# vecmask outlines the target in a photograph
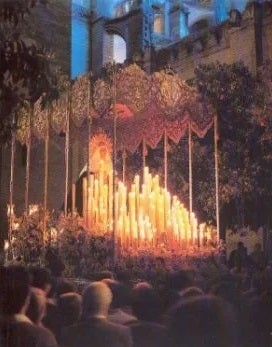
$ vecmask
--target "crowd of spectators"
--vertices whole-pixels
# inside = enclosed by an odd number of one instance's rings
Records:
[[[153,263],[137,261],[143,267],[142,272],[132,274],[133,266],[129,269],[117,268],[113,271],[100,272],[91,280],[82,281],[81,286],[75,281],[61,277],[53,277],[47,268],[39,267],[28,267],[20,265],[8,265],[0,267],[0,346],[11,347],[111,347],[241,347],[270,347],[272,327],[272,268],[258,244],[254,252],[249,257],[243,244],[239,243],[237,248],[231,255],[228,261],[218,257],[213,257],[203,267],[200,259],[197,266],[191,267],[176,263],[172,266],[163,258],[154,259]]]

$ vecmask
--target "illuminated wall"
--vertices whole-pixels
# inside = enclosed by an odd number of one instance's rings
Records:
[[[71,40],[72,47],[71,62],[71,77],[74,78],[79,75],[83,74],[88,70],[90,42],[89,31],[87,23],[80,15],[83,9],[93,9],[101,16],[111,19],[117,17],[121,17],[125,15],[135,8],[140,5],[144,16],[142,47],[144,49],[152,44],[158,49],[170,44],[187,36],[190,32],[190,28],[197,22],[204,19],[208,21],[212,26],[228,19],[230,9],[235,8],[242,12],[245,8],[249,0],[142,0],[141,6],[137,0],[72,0],[72,11]],[[181,5],[180,10],[173,13],[173,5]],[[120,58],[115,53],[115,60],[120,61],[125,59]],[[107,51],[104,45],[102,50]],[[125,51],[123,48],[122,54],[123,56]]]
[[[82,16],[82,12],[90,8],[90,0],[72,0],[71,7],[72,16],[71,31],[71,78],[73,79],[78,76],[88,71],[89,53],[89,31],[88,26],[86,20]]]

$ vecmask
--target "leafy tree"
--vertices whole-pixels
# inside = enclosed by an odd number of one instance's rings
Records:
[[[193,191],[193,209],[200,221],[215,220],[215,189],[214,166],[214,159],[212,137],[212,131],[209,131],[205,139],[200,139],[195,135],[192,136],[192,157]],[[171,144],[169,156],[169,187],[171,191],[178,195],[185,206],[189,209],[189,165],[188,142],[187,136],[177,144]]]
[[[58,94],[58,82],[63,73],[69,74],[69,25],[70,21],[69,4],[66,0],[53,1],[47,6],[47,0],[0,0],[0,122],[0,183],[3,167],[2,156],[2,152],[5,145],[9,141],[12,129],[16,128],[16,111],[24,102],[33,103],[42,95],[47,98],[55,98]],[[1,230],[7,230],[6,209],[6,205],[3,200],[0,204],[0,226]],[[0,197],[2,190],[0,185]],[[3,232],[0,241],[4,237]]]
[[[48,9],[46,0],[18,0],[6,1],[2,0],[0,3],[0,18],[1,22],[0,33],[0,110],[1,114],[0,127],[0,142],[5,143],[9,139],[11,127],[16,125],[16,118],[13,117],[17,109],[26,101],[33,103],[42,95],[46,95],[47,98],[55,98],[57,95],[57,81],[61,72],[57,63],[57,58],[53,51],[52,46],[54,37],[51,30],[45,29],[45,19],[41,18],[42,11],[47,21],[56,26],[54,19],[54,12],[59,13],[60,5],[54,5],[52,9]],[[69,37],[67,25],[63,25],[64,29],[60,35]]]
[[[252,109],[259,96],[258,84],[256,79],[242,62],[238,62],[230,65],[226,64],[215,63],[207,65],[200,65],[195,69],[196,78],[195,82],[202,99],[212,104],[218,115],[219,122],[220,182],[220,199],[222,215],[225,218],[224,225],[237,224],[241,226],[246,223],[255,224],[259,223],[258,213],[256,209],[262,196],[263,188],[261,182],[261,177],[263,172],[262,161],[263,155],[260,140],[262,130],[256,121],[252,114]],[[256,211],[255,216],[252,215],[251,211]]]

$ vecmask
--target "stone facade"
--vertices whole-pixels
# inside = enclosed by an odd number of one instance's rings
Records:
[[[119,35],[126,41],[127,49],[127,60],[132,61],[133,57],[137,54],[142,53],[141,47],[142,33],[142,23],[143,19],[142,14],[140,10],[136,10],[123,17],[107,20],[103,17],[99,17],[95,19],[91,22],[90,29],[91,33],[90,52],[91,59],[90,60],[90,69],[95,75],[99,75],[103,66],[103,36],[104,32],[111,34],[115,34]]]
[[[159,70],[168,64],[186,80],[191,80],[194,76],[194,68],[199,64],[208,64],[218,61],[222,63],[233,63],[237,61],[243,61],[254,74],[256,73],[258,66],[261,66],[264,60],[272,58],[272,14],[271,6],[263,8],[256,4],[248,7],[243,14],[241,23],[237,24],[228,22],[221,25],[216,28],[206,29],[181,41],[171,45],[165,48],[154,52],[154,59],[156,63],[153,66],[153,70]]]

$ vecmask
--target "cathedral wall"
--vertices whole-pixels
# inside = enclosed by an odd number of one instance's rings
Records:
[[[245,65],[249,68],[252,73],[256,73],[258,65],[266,58],[272,59],[272,13],[264,13],[264,18],[262,18],[262,23],[256,22],[255,8],[250,8],[244,13],[241,25],[232,25],[228,23],[224,24],[215,31],[211,30],[194,37],[189,37],[182,41],[155,52],[155,60],[156,62],[154,70],[159,70],[169,65],[186,80],[191,80],[194,76],[194,69],[199,64],[209,64],[217,61],[230,64],[239,61],[243,61]],[[263,25],[262,30],[259,30],[259,25]],[[262,39],[262,44],[259,43]]]
[[[272,11],[270,15],[271,16],[267,16],[264,18],[263,29],[263,43],[264,59],[272,59]]]

